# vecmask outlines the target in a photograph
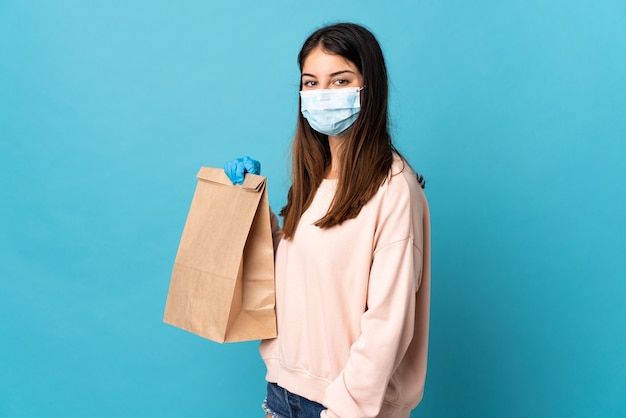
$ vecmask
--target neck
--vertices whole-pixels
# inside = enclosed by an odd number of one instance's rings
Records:
[[[341,155],[343,151],[343,145],[345,142],[345,138],[334,136],[328,136],[329,145],[331,154],[331,164],[326,173],[326,179],[335,179],[339,178],[340,168]]]

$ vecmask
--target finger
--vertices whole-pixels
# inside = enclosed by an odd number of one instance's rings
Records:
[[[224,169],[225,173],[233,184],[236,184],[236,160],[232,160],[225,163]]]
[[[248,156],[242,158],[242,160],[246,170],[246,172],[253,174],[260,174],[260,164],[258,161],[254,160]]]
[[[234,179],[237,180],[233,182],[236,184],[243,184],[245,169],[244,164],[241,162],[237,161],[236,164],[235,168],[235,172]]]

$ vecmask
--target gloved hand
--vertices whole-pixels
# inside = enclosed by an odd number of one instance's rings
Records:
[[[242,184],[244,180],[245,173],[260,174],[260,162],[254,160],[248,156],[246,156],[241,158],[237,158],[226,163],[224,167],[225,174],[227,175],[233,184]]]

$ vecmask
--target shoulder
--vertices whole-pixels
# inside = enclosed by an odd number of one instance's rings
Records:
[[[381,186],[375,198],[376,216],[376,248],[382,248],[389,244],[408,240],[420,249],[425,221],[428,217],[428,204],[416,174],[407,161],[398,155],[394,155],[394,160],[387,179]]]
[[[419,181],[416,173],[407,161],[399,155],[394,153],[394,159],[387,179],[379,191],[384,193],[385,200],[403,201],[412,202],[411,207],[419,206],[426,203],[426,199],[424,193]]]
[[[410,214],[411,218],[415,221],[425,215],[428,211],[428,206],[425,195],[415,172],[406,160],[400,156],[394,153],[394,159],[387,178],[380,187],[375,198],[380,215],[404,217]]]

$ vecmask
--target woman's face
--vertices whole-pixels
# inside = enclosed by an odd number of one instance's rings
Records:
[[[360,72],[352,62],[339,55],[326,53],[319,45],[305,58],[303,65],[301,79],[301,90],[328,89],[332,89],[350,87],[363,87],[363,78]]]

